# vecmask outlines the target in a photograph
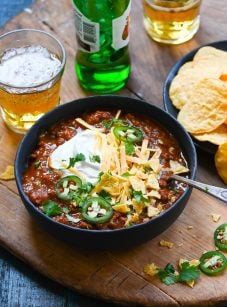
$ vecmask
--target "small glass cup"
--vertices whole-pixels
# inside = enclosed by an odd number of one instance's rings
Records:
[[[200,22],[200,8],[202,0],[143,0],[144,12],[144,25],[146,30],[152,39],[158,42],[169,44],[179,44],[185,42],[189,40],[195,35],[199,28]]]
[[[64,48],[60,41],[50,34],[43,31],[31,29],[22,29],[9,32],[0,36],[0,103],[2,116],[4,121],[9,128],[15,132],[23,134],[45,113],[59,104],[60,100],[59,94],[61,79],[64,69],[66,57]]]

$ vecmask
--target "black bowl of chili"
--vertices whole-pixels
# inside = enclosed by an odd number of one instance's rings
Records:
[[[167,179],[174,172],[185,172],[189,178],[194,179],[197,167],[197,160],[194,145],[189,135],[181,125],[169,114],[157,107],[144,101],[127,97],[109,95],[89,97],[76,100],[60,106],[43,116],[27,133],[20,144],[15,158],[15,173],[18,190],[24,205],[36,222],[56,237],[80,248],[91,249],[117,249],[128,248],[134,245],[142,243],[155,237],[169,227],[177,218],[183,210],[191,194],[191,188]],[[96,144],[91,148],[96,148],[97,142],[100,136],[99,146],[102,150],[101,154],[88,152],[95,134]]]

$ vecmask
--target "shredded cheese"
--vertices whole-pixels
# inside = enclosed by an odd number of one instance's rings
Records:
[[[128,206],[126,205],[128,204],[119,204],[112,206],[113,209],[118,212],[125,213],[129,212],[130,210]]]
[[[120,161],[121,169],[121,173],[125,173],[128,169],[127,161],[126,160],[125,145],[122,143],[120,146]]]
[[[115,119],[119,119],[121,112],[121,110],[118,110],[115,116]]]
[[[76,121],[80,124],[88,129],[99,132],[104,132],[104,129],[102,128],[97,128],[87,123],[87,122],[80,118],[76,118]]]
[[[126,154],[125,143],[116,138],[113,131],[114,127],[111,128],[109,134],[102,133],[105,129],[93,127],[81,118],[76,118],[77,122],[87,128],[98,132],[95,148],[101,152],[101,171],[104,173],[99,181],[91,192],[91,196],[95,193],[99,193],[103,190],[109,193],[112,199],[113,204],[113,209],[118,212],[127,213],[127,217],[126,226],[130,224],[138,221],[139,217],[143,210],[147,210],[147,216],[151,218],[155,217],[163,210],[162,206],[158,204],[158,199],[162,198],[159,192],[160,188],[159,183],[160,174],[163,169],[160,161],[161,151],[160,147],[150,148],[148,147],[149,143],[148,139],[143,139],[141,146],[134,145],[135,151],[133,155]],[[170,170],[177,174],[184,172],[188,172],[188,168],[177,161],[170,160]],[[142,196],[142,201],[139,201],[132,196],[132,190],[140,192]],[[159,245],[163,246],[172,247],[173,243],[162,240]],[[119,118],[122,110],[118,110],[115,116],[115,120]],[[132,208],[135,212],[134,214],[129,213]],[[144,202],[144,198],[148,200],[148,202]]]

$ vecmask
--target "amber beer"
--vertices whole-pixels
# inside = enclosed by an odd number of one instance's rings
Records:
[[[201,0],[143,0],[144,8],[144,25],[146,30],[153,40],[163,43],[172,44],[177,44],[182,43],[189,40],[195,35],[199,28],[200,22],[200,10]]]
[[[52,41],[50,46],[46,42],[54,40],[57,47],[58,41],[48,34],[44,32],[36,30],[19,30],[20,33],[16,33],[18,38],[21,38],[21,44],[6,46],[7,47],[3,52],[1,49],[0,62],[0,101],[2,117],[8,127],[12,130],[19,133],[24,133],[45,113],[59,104],[59,95],[61,78],[65,62],[65,54],[62,46],[60,44],[58,50],[54,45]],[[15,35],[16,30],[0,37],[0,46],[2,50],[1,42],[9,36]],[[31,38],[27,31],[33,32]],[[30,38],[29,44],[25,42]],[[58,51],[62,50],[62,54]],[[44,44],[42,46],[42,40]]]

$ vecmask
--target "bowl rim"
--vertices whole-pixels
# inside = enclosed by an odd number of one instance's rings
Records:
[[[36,207],[29,198],[24,191],[22,185],[22,176],[20,179],[19,169],[18,171],[20,155],[22,149],[24,145],[36,129],[41,125],[41,129],[46,119],[65,108],[70,104],[74,104],[80,101],[89,101],[95,99],[97,99],[101,96],[90,96],[77,99],[71,101],[58,106],[47,113],[40,118],[29,130],[24,136],[19,145],[16,154],[14,166],[15,176],[17,187],[23,203],[26,201],[27,205],[31,207],[40,217],[44,219],[58,227],[69,230],[74,232],[89,233],[100,235],[111,233],[131,232],[139,228],[145,227],[149,224],[157,222],[179,205],[182,199],[188,195],[191,191],[192,187],[188,186],[183,193],[174,204],[164,211],[157,216],[144,223],[136,224],[129,227],[123,228],[113,229],[107,230],[85,229],[64,224],[56,221],[52,218],[47,216]],[[143,100],[126,96],[110,95],[102,95],[101,97],[108,100],[111,97],[117,99],[128,99],[133,100],[148,106],[149,107],[157,109],[158,112],[162,112],[174,122],[178,129],[181,129],[191,147],[190,149],[192,152],[192,165],[190,171],[190,178],[193,179],[196,177],[197,169],[197,156],[194,144],[190,136],[183,126],[170,114],[165,111],[158,106]],[[157,120],[153,119],[155,121],[172,134],[167,128]],[[40,130],[38,135],[36,135],[36,142],[40,134]],[[72,117],[70,114],[64,119]],[[112,109],[107,105],[106,109]],[[96,109],[91,106],[91,110]],[[140,114],[144,114],[143,113],[139,111]],[[115,108],[117,110],[117,104]],[[52,124],[47,127],[49,127],[54,124]],[[172,136],[176,139],[174,135]]]
[[[179,111],[172,103],[169,93],[170,86],[174,77],[176,76],[180,68],[186,63],[192,60],[193,60],[194,56],[198,51],[199,50],[204,47],[214,47],[221,50],[227,51],[227,40],[220,40],[222,41],[218,41],[204,44],[195,48],[184,55],[177,60],[171,67],[168,72],[165,80],[163,86],[162,95],[163,93],[163,104],[165,111],[171,115],[176,119],[175,113],[176,111],[178,113]],[[206,142],[202,142],[197,140],[192,136],[191,137],[196,147],[204,152],[205,152],[212,155],[216,152],[218,146],[207,141]],[[174,112],[170,111],[170,107],[174,109],[175,112]]]

